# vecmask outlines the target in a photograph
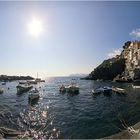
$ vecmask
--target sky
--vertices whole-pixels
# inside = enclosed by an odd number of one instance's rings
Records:
[[[61,1],[44,1],[40,2],[38,1],[30,2],[26,1],[22,2],[18,1],[13,2],[7,1],[4,2],[0,1],[0,66],[1,64],[0,74],[15,75],[27,75],[36,76],[37,71],[40,77],[55,76],[65,76],[77,73],[88,74],[105,59],[112,57],[120,52],[124,43],[129,40],[139,40],[140,36],[140,1],[132,2],[127,2],[117,1],[113,2],[81,1]],[[33,25],[33,18],[40,24],[40,28]]]

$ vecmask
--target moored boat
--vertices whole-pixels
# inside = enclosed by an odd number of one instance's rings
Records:
[[[92,92],[93,95],[99,95],[104,91],[100,88],[98,89],[93,89]]]
[[[98,95],[102,93],[104,93],[104,95],[110,95],[112,92],[112,88],[105,86],[107,87],[101,87],[97,89],[93,90],[95,89],[92,90],[93,95]]]
[[[140,89],[140,85],[133,85],[131,86],[135,89]]]
[[[28,97],[29,101],[31,102],[37,99],[39,99],[40,95],[39,91],[35,88],[35,89],[31,91]]]
[[[15,87],[17,88],[17,94],[21,94],[22,93],[27,92],[31,89],[32,89],[33,86],[27,85],[19,85]]]
[[[116,93],[121,94],[125,94],[126,93],[125,89],[116,87],[113,87],[112,90],[113,91]]]
[[[66,87],[66,92],[71,93],[79,93],[79,87],[77,85],[73,84],[70,85]]]

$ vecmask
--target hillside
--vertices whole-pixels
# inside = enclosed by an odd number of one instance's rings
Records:
[[[112,80],[118,75],[123,73],[125,69],[125,59],[120,57],[117,57],[115,58],[104,60],[102,64],[101,64],[90,73],[86,78],[86,79],[97,80],[97,79],[102,80],[100,79],[105,80]]]

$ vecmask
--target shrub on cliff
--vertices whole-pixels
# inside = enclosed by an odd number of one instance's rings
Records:
[[[111,58],[113,59],[104,60],[103,63],[96,68],[95,67],[94,71],[91,72],[87,78],[87,79],[91,79],[95,80],[99,79],[106,80],[113,80],[118,74],[122,74],[124,72],[125,66],[125,59],[121,58]]]

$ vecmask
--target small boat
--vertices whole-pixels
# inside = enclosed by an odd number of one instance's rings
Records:
[[[102,93],[103,91],[103,89],[101,88],[97,88],[99,89],[93,89],[92,92],[93,95],[98,95]]]
[[[64,85],[62,85],[59,90],[61,94],[62,93],[65,93],[66,91],[66,89]]]
[[[104,93],[104,95],[110,95],[112,92],[112,88],[105,86],[107,87],[101,87],[97,89],[93,90],[92,91],[93,95],[98,95],[102,93]]]
[[[35,89],[31,91],[28,97],[28,98],[30,102],[35,100],[38,99],[39,99],[40,95],[38,90],[35,88]]]
[[[125,94],[126,92],[125,93],[125,89],[120,88],[116,87],[113,87],[112,90],[113,91],[120,94]]]
[[[66,92],[71,93],[79,93],[79,87],[77,85],[73,84],[70,85],[66,87]]]
[[[140,85],[133,85],[131,86],[135,89],[140,89]]]
[[[17,88],[17,94],[21,94],[22,93],[27,92],[31,89],[32,89],[33,86],[25,85],[19,85],[15,87]]]

